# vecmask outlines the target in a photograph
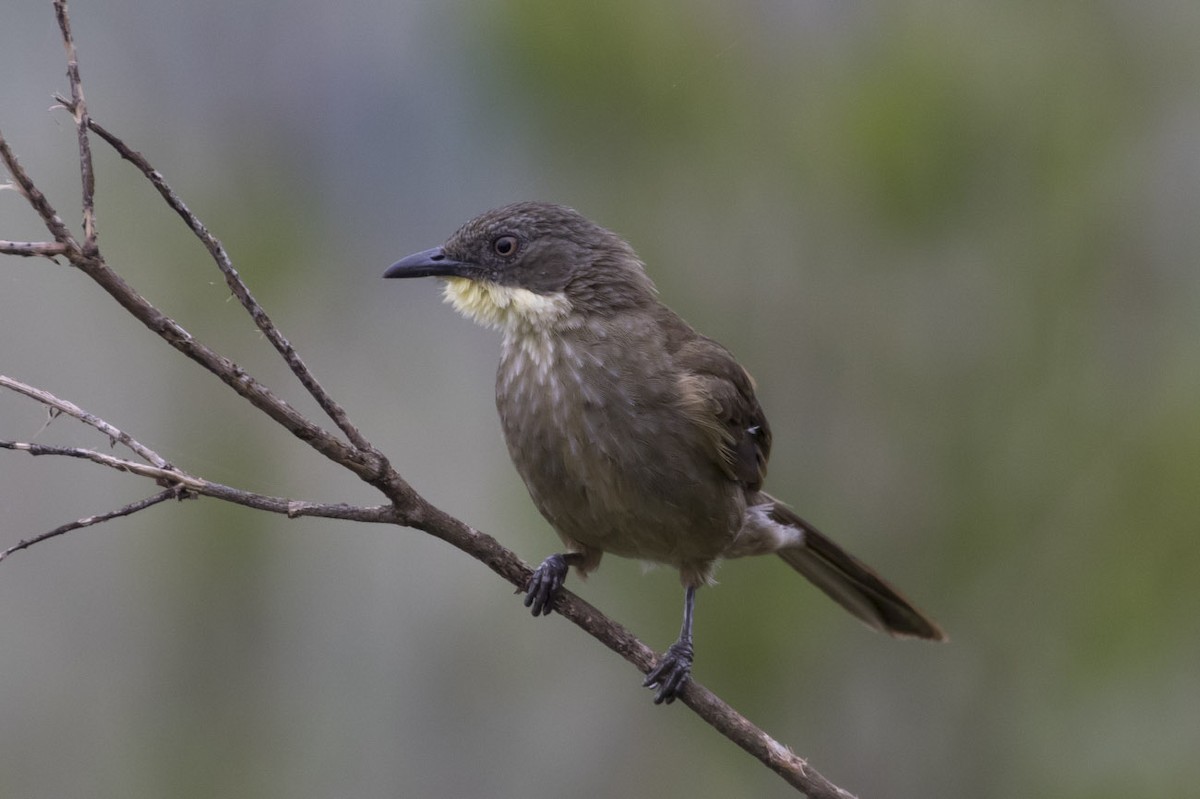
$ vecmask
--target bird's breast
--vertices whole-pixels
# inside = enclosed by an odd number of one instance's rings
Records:
[[[523,471],[528,461],[548,461],[558,466],[558,473],[574,473],[582,480],[599,467],[599,460],[588,456],[588,450],[597,448],[611,457],[617,437],[638,432],[640,411],[646,404],[645,389],[626,377],[613,358],[606,358],[602,351],[552,334],[506,337],[497,378],[497,403],[510,447],[516,445],[522,460],[516,465]]]
[[[497,405],[510,455],[540,510],[565,539],[621,555],[671,563],[710,559],[716,556],[736,530],[742,514],[741,494],[705,456],[703,435],[679,412],[677,389],[667,357],[650,346],[634,347],[629,340],[582,329],[579,335],[506,336],[496,383]]]

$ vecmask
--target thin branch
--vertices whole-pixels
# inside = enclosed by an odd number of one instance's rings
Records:
[[[63,102],[74,118],[77,130],[82,184],[82,208],[85,239],[83,247],[84,253],[90,254],[96,251],[97,234],[94,203],[95,184],[94,173],[88,130],[88,113],[83,93],[77,54],[68,16],[66,0],[55,0],[54,4],[56,16],[62,37],[67,59],[67,75],[71,91],[71,102]]]
[[[170,464],[156,452],[142,444],[132,437],[104,420],[49,392],[15,380],[4,375],[0,375],[0,386],[7,388],[31,398],[51,408],[75,418],[105,434],[114,443],[121,443],[152,465],[161,468],[170,468]]]
[[[375,480],[380,477],[381,461],[350,446],[312,422],[229,359],[217,353],[197,340],[173,319],[163,313],[138,293],[97,254],[88,258],[68,253],[74,264],[97,283],[138,320],[178,350],[213,373],[227,385],[294,435],[330,459],[350,469],[365,480]]]
[[[111,520],[118,517],[127,516],[167,500],[179,496],[177,489],[169,488],[147,498],[131,503],[111,512],[85,517],[21,541],[14,545],[0,552],[0,561],[17,552],[54,537],[79,529]]]
[[[99,252],[84,253],[52,207],[21,166],[4,138],[0,134],[0,160],[4,161],[13,178],[15,186],[37,211],[58,242],[64,246],[63,256],[97,283],[138,320],[186,356],[200,364],[298,438],[384,492],[400,509],[412,506],[417,495],[373,447],[365,450],[345,443],[309,420],[230,360],[197,341],[177,322],[159,310],[137,292],[107,264]]]
[[[476,530],[418,497],[416,510],[403,514],[393,505],[363,507],[340,504],[320,504],[260,495],[208,481],[173,468],[162,469],[88,450],[16,442],[0,441],[0,448],[26,452],[32,455],[57,455],[84,459],[171,485],[171,490],[206,496],[261,510],[283,514],[291,518],[310,516],[415,527],[456,547],[484,564],[519,589],[528,584],[530,568],[493,537]],[[812,799],[853,799],[852,795],[835,786],[800,758],[693,679],[685,686],[680,699],[704,721]],[[563,590],[553,606],[563,616],[646,674],[656,662],[656,653],[619,624],[570,591]],[[22,548],[50,536],[44,534],[18,548]]]
[[[416,502],[417,494],[390,466],[384,456],[368,444],[366,449],[347,444],[309,420],[230,360],[196,340],[177,322],[165,314],[139,294],[107,264],[99,252],[88,254],[72,249],[64,254],[73,264],[97,283],[138,320],[186,356],[200,364],[298,438],[384,492],[401,509],[409,508]],[[305,368],[306,379],[323,395],[327,397]],[[274,334],[291,350],[291,346],[275,330]],[[336,412],[344,417],[344,411],[335,404]],[[356,429],[355,436],[363,441]]]
[[[65,254],[68,248],[64,245],[56,242],[27,242],[0,240],[0,254],[7,254],[27,257],[36,256],[51,258]]]
[[[148,465],[84,448],[36,444],[30,442],[0,441],[0,449],[24,452],[34,456],[59,456],[85,460],[120,471],[155,480],[159,484],[193,495],[209,497],[258,510],[284,515],[290,518],[311,517],[331,518],[372,523],[398,523],[400,517],[393,505],[361,506],[339,503],[319,503],[260,494],[213,482],[170,466],[163,468]]]
[[[284,359],[301,383],[335,424],[344,432],[351,443],[359,449],[382,457],[349,419],[343,408],[325,391],[291,344],[281,333],[248,289],[221,243],[176,194],[158,170],[153,167],[145,157],[98,123],[89,119],[90,127],[117,151],[120,156],[137,167],[159,192],[163,199],[183,220],[205,247],[224,276],[228,286],[262,332]]]
[[[2,133],[0,131],[0,158],[3,162],[13,181],[10,185],[22,195],[32,206],[56,241],[69,250],[78,250],[78,245],[63,221],[41,191],[37,188],[12,151]]]
[[[393,505],[366,507],[341,504],[321,504],[258,494],[212,482],[170,466],[152,466],[85,449],[41,445],[24,442],[0,441],[0,448],[26,452],[31,455],[55,455],[82,459],[154,480],[176,492],[184,491],[294,518],[309,516],[412,526],[446,542],[484,564],[520,590],[528,583],[530,568],[494,538],[467,525],[418,497],[412,510],[403,514]],[[709,690],[692,679],[683,691],[680,700],[718,731],[780,775],[783,779],[816,799],[848,799],[852,796],[833,785],[804,761],[753,724]],[[655,653],[626,629],[568,590],[561,592],[554,609],[646,674],[655,662]],[[69,413],[103,431],[112,431],[133,440],[106,421],[46,392],[2,377],[0,383]],[[45,534],[15,547],[24,548],[52,535]],[[56,535],[79,527],[69,525],[59,529]]]
[[[260,495],[205,480],[173,468],[162,469],[85,449],[34,444],[25,442],[0,441],[0,448],[26,452],[34,456],[55,455],[82,459],[148,478],[173,487],[167,491],[203,495],[260,510],[283,514],[289,517],[312,516],[376,523],[404,524],[404,520],[393,505],[366,507],[338,504],[327,505]],[[814,799],[853,799],[852,795],[835,786],[800,758],[693,679],[688,682],[681,695],[681,701],[717,730],[787,781]],[[472,555],[518,588],[526,586],[531,571],[517,556],[490,536],[476,530],[432,506],[425,504],[425,516],[414,526]],[[644,675],[656,662],[656,653],[625,628],[573,593],[563,590],[556,601],[555,610],[639,669]],[[13,549],[23,549],[37,542],[87,525],[74,523],[20,543]]]
[[[319,385],[247,290],[218,242],[175,195],[148,162],[91,121],[86,111],[65,0],[54,1],[67,52],[72,101],[62,100],[72,112],[80,131],[80,165],[83,178],[85,245],[81,248],[0,136],[0,154],[18,189],[34,208],[62,249],[61,254],[108,292],[137,319],[193,361],[197,361],[291,433],[382,491],[393,504],[376,507],[325,505],[254,494],[200,479],[171,466],[141,463],[90,450],[5,441],[0,447],[36,455],[55,455],[78,458],[160,482],[166,490],[147,499],[100,516],[83,519],[17,545],[16,550],[53,535],[138,511],[171,497],[200,494],[293,517],[306,515],[396,524],[416,528],[449,543],[484,564],[520,589],[527,584],[531,570],[513,553],[489,535],[476,530],[434,506],[417,494],[362,436]],[[235,294],[307,388],[352,442],[350,446],[303,416],[232,362],[194,339],[180,325],[147,301],[109,267],[95,247],[94,187],[87,129],[94,130],[139,168],[212,253]],[[690,680],[680,698],[703,719],[793,785],[816,799],[852,799],[788,750],[696,682]],[[655,653],[619,625],[567,590],[556,599],[555,609],[645,673],[655,662]]]
[[[0,449],[26,452],[33,456],[54,455],[88,460],[122,472],[128,472],[168,484],[178,483],[190,489],[196,489],[204,482],[170,466],[164,467],[149,465],[84,448],[37,444],[37,443],[0,440]]]
[[[791,785],[806,794],[811,799],[855,799],[854,795],[831,782],[789,748],[772,738],[708,689],[691,679],[680,699],[714,728],[764,764]]]
[[[854,799],[853,795],[832,783],[804,760],[751,722],[693,678],[687,681],[679,700],[721,734],[757,759],[791,785],[813,799]],[[520,590],[527,586],[531,571],[518,557],[491,536],[477,530],[422,500],[421,511],[409,514],[409,525],[449,543],[480,561]],[[626,629],[571,591],[562,589],[553,606],[556,611],[645,674],[657,661],[655,652]]]

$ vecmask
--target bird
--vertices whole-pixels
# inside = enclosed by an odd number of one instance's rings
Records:
[[[681,633],[647,673],[643,685],[654,691],[654,704],[673,703],[690,680],[694,659],[692,628],[697,588],[711,584],[717,564],[726,559],[773,553],[869,627],[900,637],[945,641],[944,631],[878,574],[762,489],[773,437],[750,374],[723,345],[699,333],[661,301],[644,265],[628,242],[569,207],[543,202],[521,202],[490,210],[466,222],[441,245],[406,256],[385,270],[384,278],[440,277],[444,282],[444,299],[465,317],[501,333],[502,343],[494,396],[508,452],[536,507],[561,538],[564,551],[550,555],[532,572],[523,601],[535,617],[551,613],[571,566],[583,577],[597,568],[604,553],[677,568],[685,592]]]

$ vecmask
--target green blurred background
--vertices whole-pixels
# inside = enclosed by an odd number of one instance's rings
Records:
[[[72,9],[91,113],[147,155],[224,242],[250,285],[320,378],[421,493],[536,562],[557,545],[507,462],[490,395],[499,341],[441,306],[436,283],[383,284],[379,273],[398,256],[435,245],[470,215],[519,198],[561,201],[627,236],[643,256],[666,301],[696,326],[727,344],[758,379],[777,442],[768,488],[902,586],[952,634],[947,646],[898,643],[866,631],[773,558],[728,563],[698,602],[696,676],[842,786],[864,797],[1184,797],[1200,782],[1200,546],[1200,4],[1189,2],[551,2],[219,1],[109,0]],[[0,796],[245,797],[786,796],[787,786],[682,708],[655,708],[632,668],[559,619],[531,621],[509,588],[477,563],[414,531],[267,516],[205,500],[165,506],[34,548],[0,565]],[[10,258],[0,263],[0,372],[68,397],[208,479],[293,498],[376,503],[379,497],[287,436],[133,321],[83,276],[48,262]],[[100,239],[111,263],[155,303],[307,411],[313,410],[187,233],[134,171],[97,143]],[[45,111],[67,83],[49,1],[8,0],[0,33],[0,128],[64,217],[78,219],[74,131],[65,113]],[[0,453],[0,545],[151,493],[151,485],[88,465]],[[578,591],[661,650],[676,634],[681,595],[674,574],[614,559]],[[0,396],[0,438],[105,446],[99,437],[17,395]],[[0,192],[0,238],[44,238],[33,214],[13,191]]]

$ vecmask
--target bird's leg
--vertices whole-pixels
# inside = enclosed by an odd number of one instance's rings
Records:
[[[696,589],[693,585],[685,588],[684,614],[681,632],[677,641],[669,647],[660,659],[656,667],[648,673],[643,685],[657,690],[654,700],[655,704],[672,703],[677,697],[689,678],[693,659],[692,634],[692,624]]]
[[[554,599],[561,589],[570,566],[580,564],[584,559],[583,553],[565,553],[548,556],[533,572],[526,588],[524,606],[531,608],[532,616],[547,615],[552,611]]]

